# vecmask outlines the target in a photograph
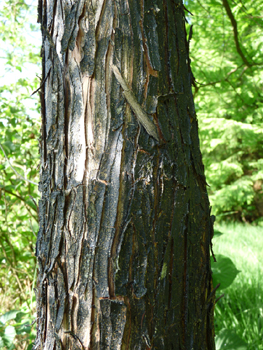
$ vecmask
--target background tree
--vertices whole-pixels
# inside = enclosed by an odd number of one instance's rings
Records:
[[[198,130],[191,89],[192,76],[189,57],[189,47],[186,37],[184,7],[182,1],[106,1],[40,2],[39,15],[42,31],[42,82],[41,87],[42,123],[40,178],[39,189],[42,195],[39,204],[40,225],[36,253],[39,265],[37,300],[38,311],[36,349],[44,348],[53,349],[154,349],[214,349],[213,312],[215,291],[212,286],[209,250],[213,231],[198,138]]]

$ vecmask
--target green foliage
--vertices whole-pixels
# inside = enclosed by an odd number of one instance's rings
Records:
[[[239,349],[239,346],[248,346],[244,349],[253,350],[263,350],[262,338],[263,326],[263,310],[262,306],[263,290],[261,281],[263,277],[262,258],[262,254],[263,236],[261,227],[241,224],[226,224],[222,223],[215,227],[224,234],[214,239],[214,252],[217,259],[222,253],[229,257],[235,265],[237,270],[241,271],[230,286],[223,290],[225,296],[216,302],[215,313],[216,340],[217,350],[230,349]],[[237,341],[231,348],[227,341],[234,341],[231,334],[235,335],[243,340],[243,345]],[[222,293],[219,289],[216,296],[219,297]],[[228,347],[219,345],[226,343]]]
[[[30,343],[30,338],[26,335],[31,328],[25,326],[32,317],[35,307],[33,295],[34,274],[36,267],[34,248],[38,226],[37,200],[38,196],[37,186],[33,183],[38,183],[38,141],[36,136],[39,132],[40,126],[38,96],[30,96],[39,84],[39,80],[36,76],[36,72],[40,71],[39,62],[39,47],[34,46],[36,26],[30,25],[30,22],[36,23],[36,7],[29,6],[25,1],[15,2],[11,0],[5,0],[0,3],[0,156],[0,289],[1,296],[0,305],[1,322],[0,326],[1,346],[5,349],[25,349],[26,344]],[[21,311],[7,311],[14,309]]]
[[[259,220],[263,215],[263,131],[262,127],[263,103],[263,59],[261,54],[263,45],[263,18],[258,15],[263,12],[263,4],[261,0],[239,0],[235,1],[227,0],[231,10],[232,16],[227,11],[223,1],[205,0],[193,0],[186,3],[187,8],[194,16],[187,15],[189,24],[193,24],[193,34],[190,44],[191,65],[196,81],[194,92],[196,109],[199,122],[200,138],[207,180],[210,186],[209,190],[210,200],[213,207],[213,213],[219,218],[232,218],[247,221]],[[237,24],[237,36],[233,30],[233,19]]]
[[[11,350],[16,349],[15,341],[15,337],[19,336],[21,341],[21,339],[26,339],[27,343],[33,340],[35,336],[34,332],[31,332],[32,324],[32,318],[28,317],[28,313],[22,312],[19,310],[12,310],[7,312],[0,317],[0,350]],[[31,350],[33,345],[29,344],[26,350]]]
[[[233,331],[227,329],[223,329],[216,335],[215,339],[216,349],[221,350],[247,350],[247,344]]]
[[[221,254],[217,254],[216,259],[216,263],[213,258],[212,256],[211,259],[211,265],[213,273],[213,282],[214,286],[216,286],[220,283],[219,291],[221,288],[221,290],[226,288],[230,286],[233,282],[237,275],[240,271],[237,270],[235,265],[231,259]]]
[[[213,284],[216,289],[216,292],[219,293],[229,287],[234,281],[239,272],[236,267],[232,260],[226,256],[221,254],[216,254],[216,262],[213,256],[210,257],[211,262],[211,266],[213,274]],[[216,335],[215,341],[217,350],[221,350],[226,349],[230,350],[234,349],[247,350],[246,343],[232,330],[222,328]],[[220,237],[224,234],[218,230],[214,230],[214,237]],[[218,302],[225,295],[223,294],[215,301]]]

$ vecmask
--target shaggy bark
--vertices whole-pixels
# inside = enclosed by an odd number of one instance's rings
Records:
[[[61,350],[92,349],[166,349],[203,349],[214,350],[213,308],[214,301],[209,252],[213,230],[198,137],[198,127],[191,89],[192,76],[185,28],[184,7],[181,0],[39,0],[39,20],[42,30],[43,79],[41,96],[42,112],[42,137],[40,142],[41,166],[39,189],[42,195],[39,205],[40,226],[36,250],[39,266],[37,293],[37,334],[35,349]]]

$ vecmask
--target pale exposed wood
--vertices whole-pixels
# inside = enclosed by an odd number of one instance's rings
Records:
[[[159,139],[156,128],[154,124],[150,119],[148,115],[144,112],[141,106],[140,106],[131,90],[129,89],[127,84],[124,79],[121,75],[117,67],[118,66],[112,65],[112,70],[114,73],[116,78],[120,84],[123,90],[125,96],[127,100],[135,114],[138,120],[143,126],[146,130],[148,134],[155,138],[158,142]]]

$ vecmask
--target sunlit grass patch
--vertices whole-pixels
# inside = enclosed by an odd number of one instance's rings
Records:
[[[224,233],[224,234],[214,239],[214,254],[223,254],[229,257],[234,263],[237,269],[241,271],[237,276],[233,283],[226,289],[217,293],[217,297],[224,292],[225,296],[216,303],[215,313],[215,328],[217,333],[222,329],[234,330],[238,336],[242,338],[248,345],[248,350],[263,350],[262,338],[263,340],[263,288],[262,284],[263,272],[263,228],[249,225],[220,223],[216,225],[216,229]]]

